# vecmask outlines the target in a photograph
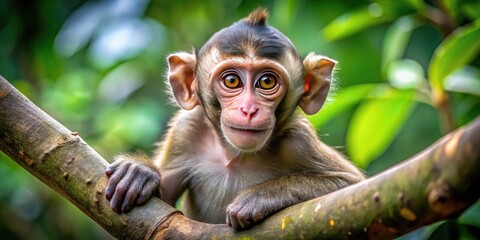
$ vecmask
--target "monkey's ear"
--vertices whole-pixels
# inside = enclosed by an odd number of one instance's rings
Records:
[[[195,95],[195,70],[196,60],[194,55],[188,53],[182,52],[178,52],[180,53],[175,53],[168,56],[168,66],[169,64],[168,78],[173,94],[177,102],[182,109],[188,110],[192,109],[199,104],[197,97]]]
[[[335,61],[326,57],[309,53],[305,58],[303,62],[305,83],[304,86],[305,91],[304,94],[300,100],[299,105],[305,113],[311,115],[317,113],[323,105],[327,98],[328,92],[329,92],[333,69],[336,63]]]

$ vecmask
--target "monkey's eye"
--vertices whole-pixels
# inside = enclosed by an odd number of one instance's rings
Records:
[[[271,74],[267,74],[262,76],[261,76],[257,82],[256,83],[256,87],[259,88],[266,90],[268,90],[274,88],[277,84],[277,80],[275,76]]]
[[[236,88],[240,87],[242,83],[240,79],[237,75],[231,74],[224,76],[223,81],[224,85],[228,88]]]

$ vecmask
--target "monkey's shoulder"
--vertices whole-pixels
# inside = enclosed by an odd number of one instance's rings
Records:
[[[158,151],[162,154],[156,154],[164,156],[164,161],[179,161],[183,162],[187,161],[191,162],[203,160],[218,161],[225,158],[222,140],[218,137],[215,128],[205,115],[204,110],[199,106],[189,111],[183,110],[179,110],[170,121],[168,131],[164,139],[159,145]]]

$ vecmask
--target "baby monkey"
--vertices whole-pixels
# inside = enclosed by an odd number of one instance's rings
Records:
[[[181,195],[185,193],[181,206],[185,215],[193,219],[210,223],[226,223],[238,230],[249,228],[269,216],[287,207],[334,191],[364,179],[364,175],[338,152],[322,143],[298,106],[307,114],[314,114],[320,110],[328,95],[335,61],[323,56],[310,53],[302,60],[290,40],[276,29],[266,24],[268,13],[264,8],[258,8],[245,18],[214,34],[197,53],[178,52],[168,56],[168,84],[173,97],[181,108],[171,120],[165,137],[159,144],[152,161],[140,154],[120,155],[106,170],[109,180],[106,190],[106,196],[113,210],[120,213],[130,211],[134,205],[142,205],[154,194],[173,207]]]

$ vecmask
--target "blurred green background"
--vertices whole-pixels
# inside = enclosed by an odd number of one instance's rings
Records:
[[[165,57],[174,51],[198,48],[216,31],[245,16],[258,5],[270,9],[269,23],[290,37],[303,57],[312,50],[340,61],[336,72],[337,88],[331,102],[318,114],[310,118],[323,140],[346,154],[371,176],[417,153],[450,130],[468,123],[480,114],[480,0],[465,1],[455,0],[422,1],[418,0],[355,0],[322,0],[252,1],[230,0],[188,1],[110,0],[89,1],[23,0],[3,0],[0,4],[0,74],[34,102],[70,129],[77,132],[105,158],[110,159],[117,153],[141,149],[150,153],[154,142],[160,138],[171,115],[176,108],[166,96],[164,87]],[[68,202],[0,153],[0,239],[108,239],[110,235]],[[476,205],[457,219],[434,224],[406,235],[401,239],[476,239],[480,234],[480,204]]]

